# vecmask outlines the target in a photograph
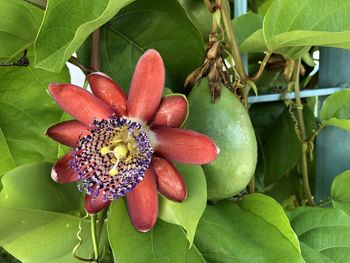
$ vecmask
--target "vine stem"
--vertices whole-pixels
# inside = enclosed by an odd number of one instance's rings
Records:
[[[211,3],[210,0],[203,0],[209,11],[209,12],[213,13],[213,11],[214,11]]]
[[[98,262],[99,256],[99,250],[96,232],[96,214],[90,214],[91,224],[91,235],[93,247],[94,253],[94,259],[97,263]]]
[[[27,2],[43,10],[46,10],[47,2],[43,0],[24,0]]]
[[[299,78],[300,72],[301,59],[297,59],[293,72],[294,90],[295,94],[295,98],[299,128],[300,133],[302,141],[301,144],[301,169],[304,187],[304,190],[306,194],[308,201],[310,205],[315,206],[315,204],[311,192],[309,184],[308,171],[307,159],[308,143],[305,127],[303,112],[303,106],[301,101],[300,90]]]
[[[238,73],[241,79],[244,80],[247,78],[241,58],[238,47],[231,21],[229,7],[227,0],[217,0],[216,3],[218,9],[219,7],[222,15],[222,18],[226,32],[227,36],[227,41],[230,48],[231,54],[235,62],[235,65]]]
[[[244,84],[248,77],[246,73],[244,67],[239,50],[234,31],[232,24],[230,13],[230,8],[227,0],[216,0],[216,7],[220,9],[221,13],[222,20],[226,31],[227,39],[228,47],[229,45],[231,55],[234,61],[234,65],[231,66],[236,69],[235,71],[238,75],[239,79],[243,80]],[[248,112],[248,97],[247,99],[248,88],[246,83],[242,89],[243,105]],[[250,182],[248,187],[249,193],[255,193],[255,177],[253,176]]]

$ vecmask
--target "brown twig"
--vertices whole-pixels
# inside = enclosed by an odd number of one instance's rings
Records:
[[[86,75],[92,72],[93,71],[89,68],[88,68],[81,64],[79,60],[75,57],[71,56],[68,61],[69,62],[74,65],[81,69],[85,75]]]
[[[99,71],[100,67],[100,28],[97,28],[92,34],[92,40],[91,59],[91,69],[94,71]]]
[[[47,2],[44,0],[24,0],[27,2],[43,10],[46,10]]]
[[[272,52],[265,52],[265,56],[263,60],[260,65],[259,69],[255,75],[251,77],[248,78],[253,81],[257,81],[261,76],[266,66],[269,59],[272,54]]]

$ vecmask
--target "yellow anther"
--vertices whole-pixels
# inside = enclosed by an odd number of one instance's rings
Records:
[[[127,149],[131,152],[132,152],[133,148],[131,144],[131,143],[128,142],[127,145]]]
[[[109,169],[109,175],[114,176],[118,174],[118,170],[117,169],[113,167],[110,171]]]
[[[114,148],[113,152],[116,158],[125,158],[127,156],[128,152],[128,148],[123,144],[119,144]]]
[[[141,132],[141,130],[134,130],[133,134],[134,134],[135,137],[139,136]]]
[[[111,160],[112,164],[116,164],[117,163],[117,159],[116,158],[112,158]]]
[[[121,140],[123,139],[118,138],[114,138],[111,142],[111,144],[115,145],[123,141]]]
[[[101,148],[100,151],[102,155],[105,155],[109,153],[110,152],[110,148],[107,146],[105,146]]]

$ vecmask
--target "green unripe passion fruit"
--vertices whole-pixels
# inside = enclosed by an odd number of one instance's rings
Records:
[[[246,111],[239,100],[227,89],[223,86],[220,100],[216,103],[212,105],[210,92],[207,79],[202,79],[192,90],[188,97],[190,112],[185,127],[186,128],[205,134],[214,140],[220,149],[220,153],[216,160],[210,164],[202,165],[206,176],[208,189],[208,199],[213,201],[230,197],[237,194],[246,187],[253,175],[255,170],[257,159],[257,144],[254,130],[249,117]]]

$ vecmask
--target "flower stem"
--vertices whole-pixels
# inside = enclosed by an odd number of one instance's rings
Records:
[[[311,192],[309,184],[308,171],[307,159],[308,143],[305,127],[303,112],[303,106],[301,101],[300,90],[299,79],[300,71],[301,59],[297,59],[293,72],[294,89],[295,93],[295,98],[297,113],[300,135],[302,140],[301,145],[301,169],[303,181],[304,188],[309,204],[313,206],[315,205]]]
[[[102,232],[104,227],[105,219],[107,218],[107,214],[109,206],[107,206],[107,207],[103,209],[101,213],[98,221],[98,225],[97,240],[98,244],[100,243],[101,235],[102,237]]]
[[[93,71],[99,71],[100,65],[100,28],[97,28],[92,34],[92,40],[91,59],[91,67]]]
[[[96,233],[96,214],[90,214],[91,224],[91,235],[93,247],[94,253],[94,259],[97,263],[98,262],[99,256],[99,251],[97,238]]]
[[[41,9],[46,10],[47,2],[44,0],[24,0],[27,2]]]

